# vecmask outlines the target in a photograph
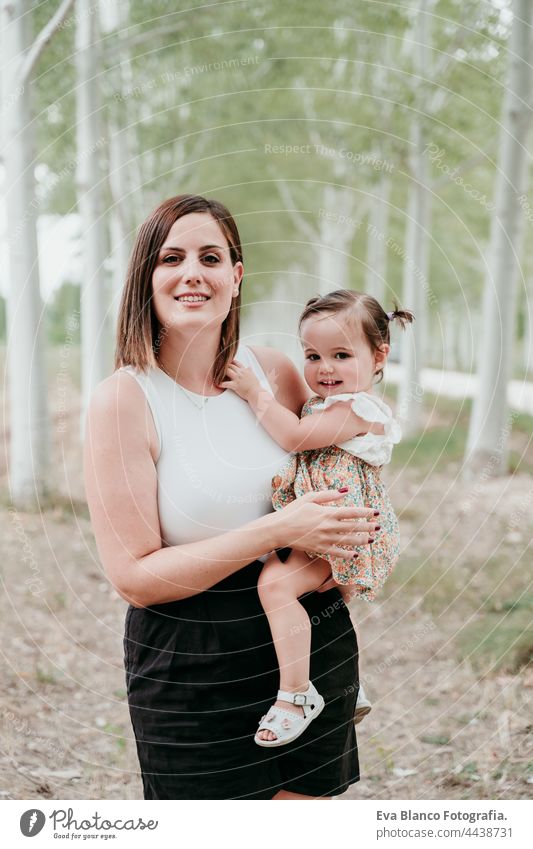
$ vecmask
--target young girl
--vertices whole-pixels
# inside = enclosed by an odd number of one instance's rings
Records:
[[[414,319],[412,313],[397,309],[388,314],[372,296],[344,289],[309,300],[300,319],[299,329],[305,357],[304,377],[314,395],[304,405],[301,420],[263,389],[252,371],[233,361],[221,386],[232,390],[248,402],[264,429],[286,451],[297,452],[273,480],[273,505],[277,510],[309,490],[333,488],[347,491],[345,505],[373,507],[379,523],[370,547],[362,545],[351,559],[329,555],[323,560],[319,555],[283,549],[268,557],[258,583],[259,595],[270,624],[280,670],[280,688],[276,703],[261,721],[254,741],[261,746],[282,746],[298,738],[324,707],[324,700],[309,679],[311,633],[309,618],[298,598],[306,593],[338,585],[346,602],[357,596],[371,602],[397,562],[399,550],[398,523],[386,491],[380,479],[380,467],[391,460],[392,445],[400,440],[400,429],[387,404],[371,394],[373,384],[381,379],[390,348],[390,322],[397,319],[403,327]],[[365,705],[357,704],[363,714],[370,708],[365,698]]]

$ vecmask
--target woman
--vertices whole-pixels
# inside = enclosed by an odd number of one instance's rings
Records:
[[[252,367],[268,392],[273,391],[279,401],[298,414],[309,393],[291,362],[277,351],[239,345],[240,289],[243,275],[242,252],[237,226],[224,205],[196,196],[180,196],[162,203],[141,226],[132,254],[120,310],[115,372],[95,390],[89,409],[85,455],[86,490],[98,550],[109,579],[129,605],[125,629],[125,657],[129,704],[146,799],[312,799],[340,794],[359,776],[352,718],[357,691],[357,644],[348,613],[335,589],[303,599],[313,624],[311,672],[326,698],[326,708],[298,742],[282,751],[256,747],[253,738],[259,714],[270,706],[278,686],[276,657],[256,586],[264,557],[275,548],[288,547],[347,556],[339,546],[366,544],[375,525],[371,511],[334,506],[343,495],[329,491],[307,494],[276,514],[271,509],[271,479],[286,455],[260,427],[244,401],[218,387],[234,357]],[[276,375],[271,387],[266,375]]]

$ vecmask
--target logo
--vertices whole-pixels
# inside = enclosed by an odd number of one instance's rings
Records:
[[[30,809],[23,813],[20,819],[20,828],[23,835],[27,837],[32,837],[38,834],[44,826],[46,818],[43,812],[37,809]]]

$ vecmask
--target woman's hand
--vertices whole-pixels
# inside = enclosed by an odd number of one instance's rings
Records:
[[[345,558],[355,555],[355,550],[351,551],[340,546],[356,547],[367,544],[374,539],[374,531],[378,528],[379,518],[372,508],[345,507],[335,506],[335,502],[342,501],[346,493],[335,490],[321,490],[303,495],[282,510],[278,514],[282,529],[283,537],[279,547],[289,546],[298,550],[311,551]]]
[[[240,398],[248,402],[261,391],[261,384],[251,369],[244,366],[234,359],[227,369],[224,381],[219,384],[220,387],[234,391]]]

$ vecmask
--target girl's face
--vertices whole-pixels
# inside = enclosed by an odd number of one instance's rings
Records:
[[[171,227],[162,247],[152,277],[153,303],[157,318],[163,326],[174,326],[182,329],[199,330],[210,326],[218,329],[228,314],[233,300],[238,294],[243,272],[242,262],[232,265],[229,246],[225,236],[215,219],[209,213],[192,213],[178,219]]]
[[[384,364],[390,349],[388,345],[383,345],[382,351],[373,352],[357,320],[350,319],[344,314],[327,314],[311,316],[303,323],[301,333],[305,359],[304,373],[305,379],[312,391],[324,399],[330,395],[368,391],[372,388],[374,376],[378,368]]]

